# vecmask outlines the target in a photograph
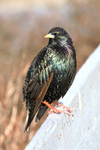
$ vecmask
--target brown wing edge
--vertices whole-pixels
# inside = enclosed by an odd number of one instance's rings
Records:
[[[27,115],[25,125],[24,132],[29,132],[29,128],[32,121],[36,113],[37,112],[40,105],[49,87],[53,77],[54,73],[55,72],[51,72],[50,76],[49,77],[45,82],[41,84],[41,89],[38,94],[37,98],[35,100],[36,104],[35,102],[35,107],[33,112],[31,114],[29,110],[28,108],[27,110]]]

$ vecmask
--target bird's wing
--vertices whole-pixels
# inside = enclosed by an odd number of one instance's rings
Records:
[[[52,66],[51,65],[47,67],[40,72],[40,74],[36,74],[34,78],[34,79],[31,80],[28,85],[27,92],[26,107],[27,111],[27,115],[25,127],[25,131],[27,131],[28,128],[36,113],[45,95],[52,80],[54,73]]]

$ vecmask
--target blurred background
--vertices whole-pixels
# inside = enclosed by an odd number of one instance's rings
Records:
[[[30,133],[24,133],[24,126],[26,113],[25,106],[22,101],[22,87],[25,77],[28,68],[31,62],[38,52],[47,44],[48,40],[43,38],[48,32],[52,27],[59,26],[64,28],[69,34],[72,38],[76,49],[77,57],[77,71],[82,65],[88,57],[94,50],[100,42],[100,0],[72,0],[74,1],[66,0],[43,0],[45,1],[37,0],[38,1],[32,0],[0,0],[0,119],[0,150],[23,150],[27,144],[31,139],[46,117],[47,115],[44,116],[40,122],[35,127],[32,122]]]

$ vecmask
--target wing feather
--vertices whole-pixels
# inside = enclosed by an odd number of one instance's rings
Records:
[[[37,112],[40,105],[48,89],[53,78],[54,73],[53,70],[52,66],[51,65],[47,67],[40,72],[40,74],[36,74],[35,78],[32,78],[34,79],[30,81],[28,86],[27,89],[26,107],[27,111],[27,116],[25,126],[25,131],[28,131],[28,126],[29,128],[30,124],[32,121],[36,113]]]

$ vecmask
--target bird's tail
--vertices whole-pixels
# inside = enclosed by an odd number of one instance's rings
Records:
[[[48,108],[48,107],[44,105],[40,107],[37,113],[35,120],[36,122],[41,119],[44,114]]]
[[[30,126],[31,123],[34,117],[29,111],[30,110],[27,110],[27,114],[25,124],[24,132],[29,132]]]

